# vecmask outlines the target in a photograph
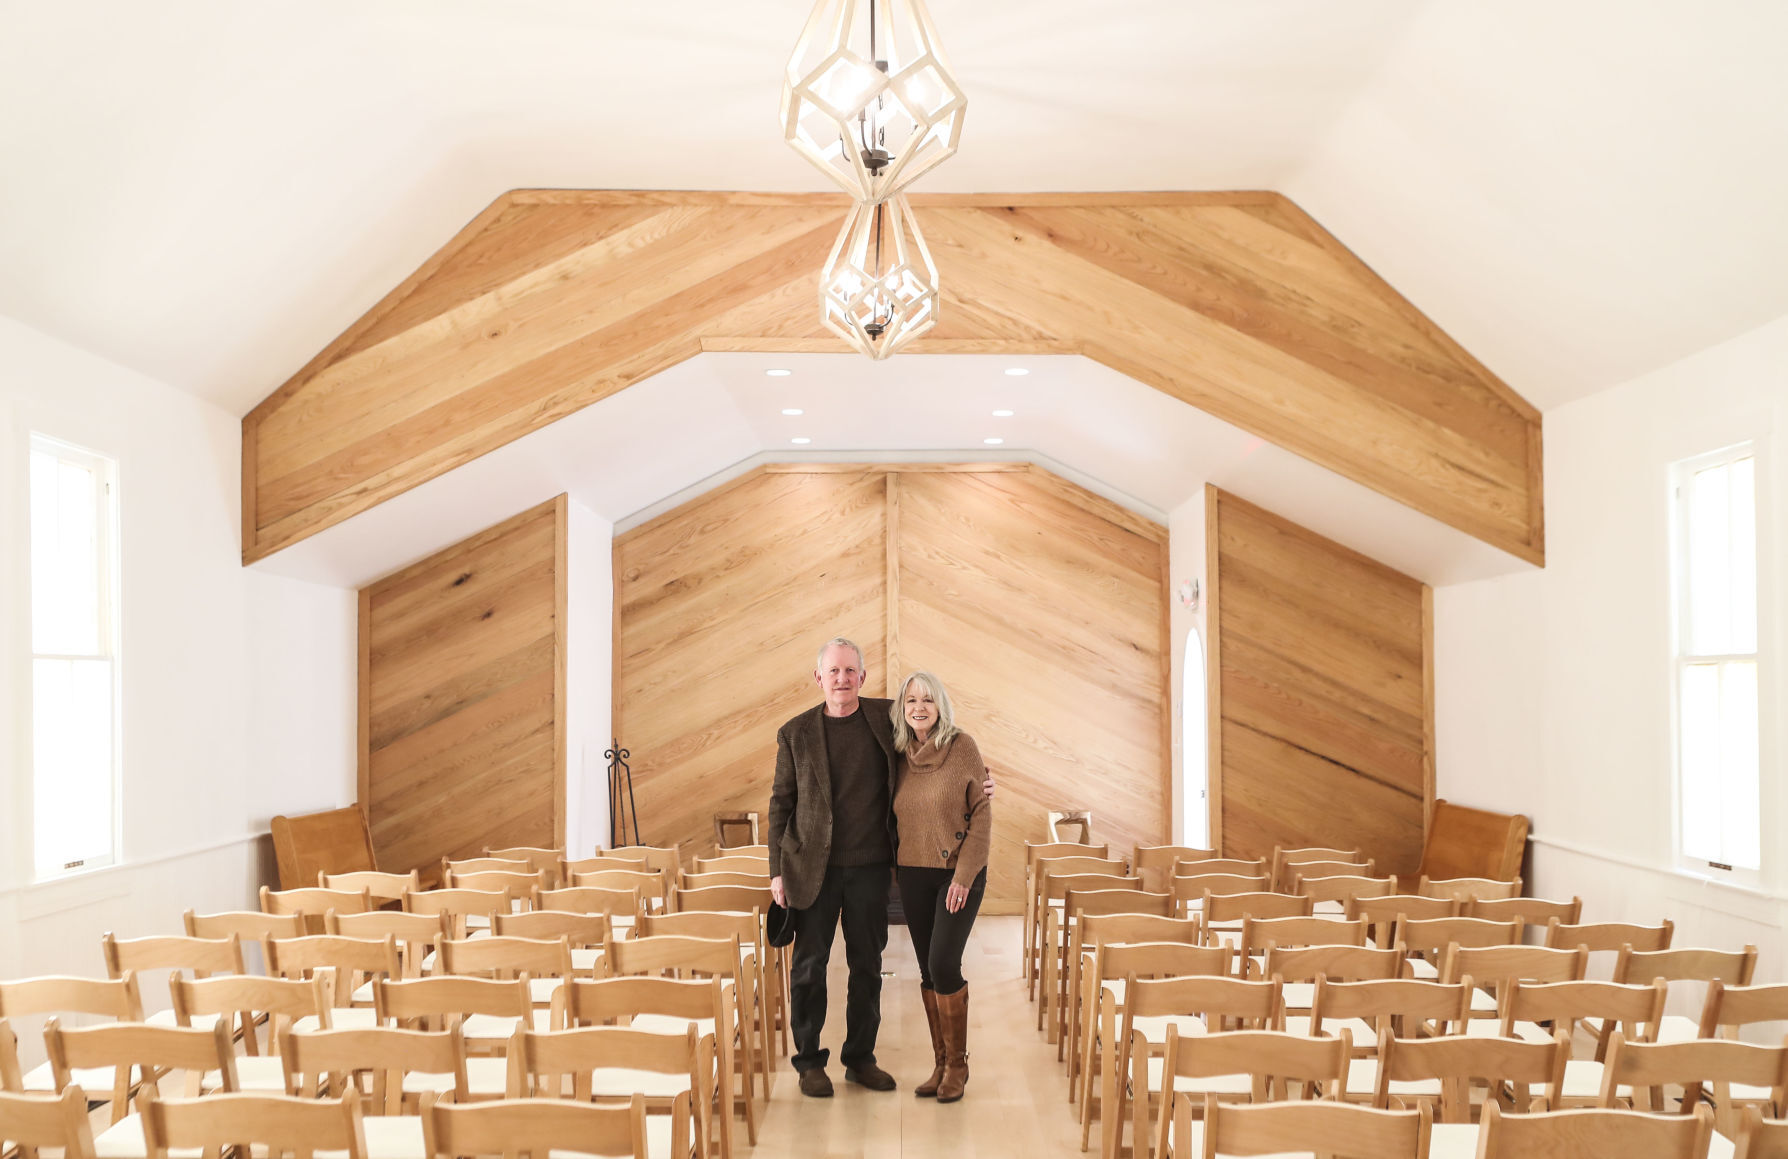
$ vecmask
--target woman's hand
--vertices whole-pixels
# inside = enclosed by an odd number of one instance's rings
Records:
[[[965,904],[969,892],[968,888],[952,882],[948,889],[946,897],[946,907],[949,913],[959,913]]]
[[[992,770],[990,766],[984,766],[985,778],[983,785],[985,799],[990,801],[994,798],[995,786]]]

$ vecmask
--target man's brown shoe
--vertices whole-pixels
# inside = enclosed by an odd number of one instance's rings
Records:
[[[828,1098],[834,1095],[833,1085],[823,1068],[816,1067],[800,1072],[799,1084],[802,1095],[815,1098]]]
[[[846,1080],[876,1091],[886,1091],[895,1089],[896,1081],[892,1076],[880,1068],[872,1061],[853,1068],[846,1068],[845,1073]]]

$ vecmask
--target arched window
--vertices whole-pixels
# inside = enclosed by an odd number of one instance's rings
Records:
[[[1183,844],[1208,848],[1210,831],[1208,791],[1207,686],[1205,652],[1200,631],[1195,626],[1187,633],[1183,668],[1182,691],[1182,799]]]

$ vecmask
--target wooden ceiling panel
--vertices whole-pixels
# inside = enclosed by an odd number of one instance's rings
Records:
[[[1543,562],[1539,415],[1286,198],[1269,192],[1206,194],[951,195],[914,198],[945,288],[939,327],[913,345],[916,352],[1082,353],[1526,560]],[[842,221],[844,202],[836,196],[654,192],[518,191],[505,195],[243,421],[244,559],[249,563],[705,350],[843,351],[818,323],[817,276]]]

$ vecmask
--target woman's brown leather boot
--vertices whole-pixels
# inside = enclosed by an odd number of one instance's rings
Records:
[[[943,1074],[936,1090],[936,1098],[941,1104],[962,1099],[969,1075],[967,1060],[968,988],[966,984],[953,994],[937,994],[936,999],[942,1026],[945,1053]]]
[[[935,1062],[934,1070],[929,1078],[915,1088],[915,1097],[929,1098],[936,1095],[945,1070],[946,1053],[937,996],[934,990],[921,986],[921,996],[930,1034]]]

